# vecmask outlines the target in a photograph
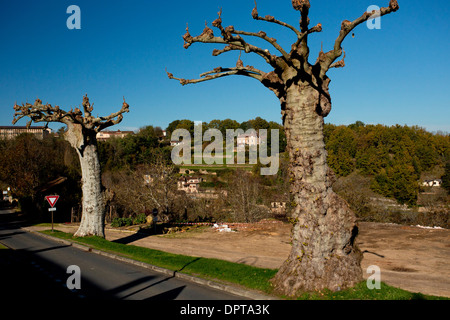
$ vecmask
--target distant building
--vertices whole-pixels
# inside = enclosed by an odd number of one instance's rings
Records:
[[[286,202],[271,202],[271,208],[270,208],[272,212],[280,213],[284,213],[286,210]]]
[[[0,139],[12,139],[21,134],[26,133],[33,134],[39,139],[43,139],[47,137],[51,134],[51,129],[47,127],[43,126],[31,126],[28,128],[25,126],[0,126]]]
[[[442,180],[440,179],[429,179],[431,180],[426,180],[422,182],[422,186],[437,187],[441,186],[442,182]]]
[[[200,184],[203,180],[203,178],[199,177],[181,177],[178,181],[178,190],[184,191],[187,193],[197,193],[199,192]]]
[[[115,131],[102,131],[98,132],[96,136],[97,140],[101,141],[105,141],[111,138],[122,138],[130,134],[134,134],[134,132],[132,131],[122,131],[119,130]]]
[[[259,144],[259,139],[257,134],[255,131],[251,131],[253,132],[241,134],[237,136],[237,146],[243,146],[247,145],[250,146],[254,146]]]

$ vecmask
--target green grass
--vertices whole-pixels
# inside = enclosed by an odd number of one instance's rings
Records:
[[[50,223],[44,222],[46,223],[39,223],[33,224],[33,226],[40,227],[51,227],[52,225],[50,221]],[[54,225],[56,225],[55,223]]]
[[[393,287],[381,282],[381,289],[375,289],[371,290],[367,288],[366,280],[352,288],[335,292],[328,290],[312,293],[306,293],[300,296],[299,299],[306,300],[449,300],[449,298],[426,295],[419,293],[414,293],[401,289]]]
[[[244,264],[234,263],[217,259],[203,258],[174,254],[152,249],[132,245],[128,245],[112,242],[99,237],[87,237],[81,238],[75,237],[70,233],[47,230],[42,233],[86,245],[93,248],[108,252],[112,252],[125,257],[160,267],[208,279],[230,283],[271,294],[272,288],[269,281],[276,273],[277,269],[266,269],[254,267]],[[318,292],[302,294],[298,299],[305,300],[431,300],[438,299],[449,300],[448,298],[425,295],[418,293],[413,293],[381,283],[381,289],[368,289],[365,280],[354,287],[349,289],[335,292],[328,290]]]

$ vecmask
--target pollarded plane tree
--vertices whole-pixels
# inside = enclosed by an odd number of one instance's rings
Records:
[[[77,152],[80,162],[82,174],[82,217],[80,226],[75,235],[81,237],[90,235],[94,235],[104,237],[104,224],[105,206],[102,193],[101,180],[101,170],[98,155],[97,141],[96,137],[97,133],[106,128],[122,122],[124,112],[129,112],[129,105],[124,101],[120,110],[105,117],[96,117],[92,116],[93,106],[86,94],[83,98],[82,106],[85,114],[78,108],[68,111],[64,111],[58,106],[53,106],[49,104],[43,104],[41,100],[37,98],[34,104],[27,103],[20,105],[15,104],[14,108],[15,112],[13,122],[13,124],[25,117],[29,117],[28,126],[33,122],[59,122],[68,125],[64,137]]]
[[[309,54],[308,37],[323,30],[320,23],[310,28],[309,16],[310,2],[306,0],[292,0],[292,7],[300,13],[299,28],[270,16],[263,17],[259,15],[256,3],[252,13],[253,19],[279,25],[294,33],[296,38],[289,51],[278,44],[276,39],[269,37],[264,31],[254,32],[241,31],[232,26],[222,27],[222,9],[212,25],[220,31],[220,35],[215,35],[212,29],[207,26],[200,35],[193,37],[187,28],[183,37],[186,49],[195,43],[209,43],[226,45],[220,49],[214,49],[213,56],[217,56],[227,52],[237,51],[256,54],[271,66],[272,71],[264,72],[252,66],[245,66],[239,56],[235,67],[226,68],[220,67],[204,73],[197,79],[188,79],[178,78],[167,72],[170,79],[178,80],[182,85],[193,84],[234,75],[246,76],[257,80],[274,93],[280,101],[282,118],[287,140],[290,162],[289,166],[290,182],[292,234],[292,251],[272,281],[278,292],[292,296],[304,291],[312,291],[327,288],[334,290],[353,286],[362,279],[361,259],[362,255],[355,242],[358,231],[355,215],[349,208],[346,202],[332,191],[333,173],[327,165],[323,131],[324,119],[331,110],[331,100],[329,90],[330,80],[326,74],[330,69],[344,67],[345,54],[342,44],[345,38],[359,25],[372,18],[382,16],[397,11],[399,7],[396,0],[391,0],[388,6],[369,13],[365,12],[354,21],[344,20],[341,25],[341,29],[332,49],[327,52],[321,50],[314,65],[309,62]],[[272,46],[276,54],[251,44],[248,39],[260,38]]]

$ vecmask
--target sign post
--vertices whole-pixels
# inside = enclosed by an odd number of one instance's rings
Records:
[[[52,207],[47,210],[51,212],[52,228],[52,233],[53,231],[53,212],[56,211],[56,208],[54,207],[56,203],[59,198],[59,195],[54,195],[50,196],[47,196],[45,197],[49,204]]]

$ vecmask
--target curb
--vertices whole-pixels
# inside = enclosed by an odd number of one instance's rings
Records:
[[[219,283],[212,280],[208,280],[171,270],[128,258],[119,255],[96,249],[91,248],[91,247],[74,242],[62,239],[38,232],[25,227],[23,230],[54,241],[79,249],[83,251],[90,252],[111,258],[117,260],[145,268],[160,273],[175,277],[184,280],[209,287],[254,300],[279,300],[277,297],[271,296],[248,290],[243,289],[233,286]]]

